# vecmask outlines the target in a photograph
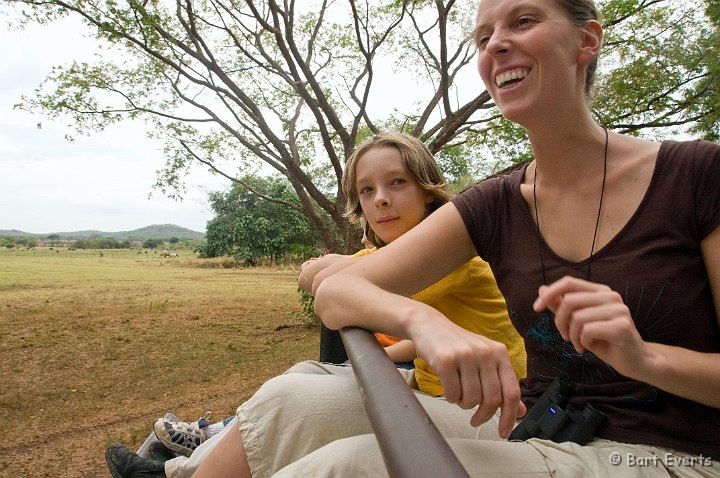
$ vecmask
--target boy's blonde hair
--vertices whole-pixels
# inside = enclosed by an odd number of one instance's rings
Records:
[[[405,133],[395,132],[385,132],[368,139],[355,148],[347,160],[342,179],[342,189],[347,200],[345,217],[352,223],[358,223],[363,216],[358,193],[356,189],[356,167],[360,158],[371,149],[385,147],[395,147],[399,152],[405,169],[416,181],[422,190],[434,199],[427,205],[427,214],[431,213],[449,201],[452,196],[433,155],[424,143],[412,136]],[[368,239],[373,245],[380,247],[387,245],[373,231],[366,222],[364,228]]]

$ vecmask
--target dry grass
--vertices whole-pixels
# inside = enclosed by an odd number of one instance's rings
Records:
[[[168,410],[192,420],[211,409],[218,419],[234,413],[236,406],[248,398],[261,383],[299,360],[318,357],[318,331],[299,324],[295,316],[300,307],[295,288],[296,269],[249,269],[205,267],[196,259],[166,259],[124,252],[106,252],[101,258],[96,251],[24,252],[0,252],[0,372],[2,379],[0,398],[4,432],[0,438],[0,477],[71,476],[108,477],[103,456],[106,445],[118,441],[136,448],[150,431],[152,421]]]

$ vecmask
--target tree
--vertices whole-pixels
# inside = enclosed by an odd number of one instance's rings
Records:
[[[228,192],[210,192],[209,202],[216,216],[208,223],[206,233],[206,244],[199,249],[201,255],[207,257],[230,255],[254,266],[259,258],[266,257],[273,259],[303,245],[312,248],[319,239],[307,218],[295,209],[288,208],[285,203],[299,203],[296,193],[285,178],[245,176],[242,183],[234,183]],[[273,201],[264,200],[249,191],[243,184],[268,192]]]
[[[608,2],[604,11],[608,33],[605,43],[603,61],[606,65],[606,74],[600,78],[594,104],[597,115],[604,124],[618,131],[632,134],[642,130],[649,130],[647,134],[658,134],[658,129],[689,124],[691,132],[703,135],[708,139],[716,138],[720,121],[720,72],[718,68],[720,49],[720,36],[717,26],[711,23],[702,2],[665,2],[654,0],[620,0]],[[717,0],[704,2],[709,8]],[[653,3],[658,4],[652,8],[643,7]],[[633,22],[625,21],[632,15]]]
[[[610,0],[601,2],[605,39],[600,59],[600,67],[592,97],[593,111],[600,124],[622,133],[645,136],[658,139],[678,134],[696,134],[712,141],[717,141],[720,124],[720,35],[718,19],[711,16],[717,2],[710,0],[704,2],[649,0]],[[485,135],[477,139],[496,155],[518,162],[532,159],[525,132],[518,126],[499,118],[490,123]],[[495,168],[499,169],[510,164],[506,161]]]
[[[35,238],[31,237],[27,237],[23,236],[24,237],[20,237],[15,240],[15,244],[19,246],[23,246],[29,249],[36,247],[37,247],[37,241]]]
[[[142,243],[142,247],[148,249],[155,249],[164,243],[161,239],[149,238]]]
[[[471,29],[473,2],[413,0],[319,0],[302,2],[194,0],[170,2],[127,0],[4,0],[20,6],[20,22],[49,22],[66,15],[78,15],[101,41],[125,55],[116,61],[104,54],[101,64],[76,63],[55,69],[33,98],[25,98],[20,107],[46,112],[51,117],[69,114],[80,134],[100,130],[123,119],[143,117],[153,126],[154,135],[165,140],[167,163],[156,184],[169,195],[182,195],[184,173],[195,162],[242,184],[249,191],[266,200],[269,192],[244,183],[241,177],[261,164],[272,167],[289,181],[299,200],[285,205],[304,213],[327,246],[340,252],[355,245],[354,230],[342,216],[345,200],[338,186],[345,158],[360,139],[386,128],[401,129],[425,140],[433,152],[454,148],[472,163],[472,169],[491,173],[497,159],[507,162],[527,157],[527,145],[522,133],[504,123],[474,73],[471,86],[462,86],[461,76],[470,68],[474,51],[467,34]],[[718,35],[696,3],[665,0],[608,0],[601,3],[608,29],[608,58],[601,63],[607,74],[598,81],[597,115],[607,126],[635,134],[684,125],[709,137],[717,133],[719,108],[717,54]],[[379,112],[378,103],[411,93],[418,101],[398,113]],[[392,63],[400,80],[376,84],[383,63]]]

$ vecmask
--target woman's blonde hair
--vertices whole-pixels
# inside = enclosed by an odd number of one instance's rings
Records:
[[[355,148],[347,160],[342,179],[342,189],[347,200],[345,217],[352,223],[358,223],[363,216],[358,193],[356,189],[356,171],[357,163],[364,154],[373,148],[394,147],[399,151],[405,170],[414,178],[421,189],[432,197],[432,201],[427,205],[427,214],[431,213],[449,201],[452,196],[437,163],[433,155],[423,142],[409,134],[397,132],[385,132],[368,139]],[[366,222],[364,227],[367,238],[374,246],[381,247],[386,245],[374,232]]]

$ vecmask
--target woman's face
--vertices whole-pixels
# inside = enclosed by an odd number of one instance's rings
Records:
[[[356,187],[364,217],[374,232],[386,243],[390,243],[415,226],[425,218],[428,204],[432,202],[432,197],[421,188],[413,177],[406,171],[399,151],[393,147],[377,147],[369,150],[362,155],[356,165]]]
[[[582,37],[581,29],[572,23],[563,9],[553,0],[481,0],[478,11],[475,39],[478,49],[478,69],[487,89],[504,116],[511,121],[523,124],[537,114],[546,116],[553,113],[553,109],[577,97],[584,98],[584,71],[577,66]]]

